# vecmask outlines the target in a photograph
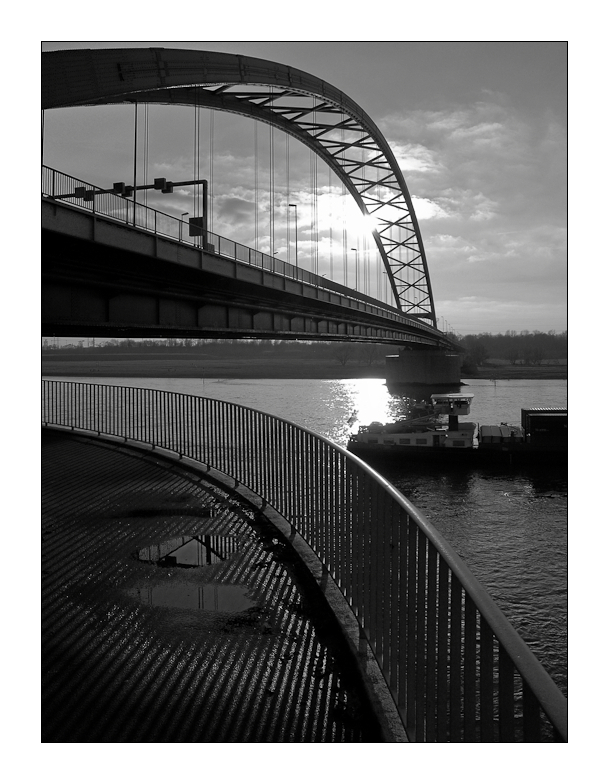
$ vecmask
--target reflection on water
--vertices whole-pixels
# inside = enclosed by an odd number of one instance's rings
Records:
[[[228,613],[237,613],[245,611],[256,605],[248,596],[245,586],[226,584],[200,584],[176,582],[175,584],[160,584],[143,588],[127,589],[126,594],[145,604],[154,606]]]
[[[134,556],[137,560],[158,565],[162,567],[175,567],[190,568],[211,565],[225,560],[238,551],[238,544],[235,538],[220,536],[201,535],[190,537],[177,537],[161,543],[148,546],[137,551]]]
[[[141,563],[152,564],[162,569],[162,577],[155,583],[127,590],[127,595],[145,604],[153,606],[232,613],[239,613],[254,607],[254,602],[247,596],[247,588],[241,585],[203,582],[196,580],[173,579],[177,573],[174,569],[186,569],[190,575],[210,574],[203,567],[225,562],[239,550],[237,538],[228,536],[199,535],[177,537],[139,549],[132,556]]]

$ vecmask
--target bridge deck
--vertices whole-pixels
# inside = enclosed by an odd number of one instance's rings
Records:
[[[265,520],[193,472],[155,455],[66,433],[42,431],[43,515],[42,742],[380,742],[379,728],[335,628],[290,550],[277,539]]]

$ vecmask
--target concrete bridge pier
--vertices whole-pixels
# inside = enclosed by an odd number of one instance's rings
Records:
[[[460,383],[461,361],[461,355],[456,352],[450,352],[445,349],[415,348],[403,347],[398,355],[386,356],[386,381],[388,385],[433,385],[434,387],[453,386]]]

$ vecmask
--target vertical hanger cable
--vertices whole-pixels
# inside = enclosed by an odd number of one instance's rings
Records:
[[[214,156],[215,134],[215,111],[211,108],[210,113],[209,153],[209,174],[208,197],[208,230],[213,233],[214,201]]]
[[[258,124],[256,120],[253,120],[254,124],[254,197],[255,219],[255,249],[258,250],[259,240],[259,193],[258,170]]]

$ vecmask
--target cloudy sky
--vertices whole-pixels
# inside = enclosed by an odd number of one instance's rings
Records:
[[[178,42],[150,41],[133,45],[204,49],[250,55],[289,64],[323,78],[349,95],[372,117],[389,142],[404,173],[420,225],[429,266],[437,314],[458,333],[566,330],[566,220],[567,44],[547,42]],[[133,110],[128,106],[46,112],[44,163],[104,187],[119,179],[132,180]],[[214,112],[214,231],[242,242],[254,242],[254,227],[251,209],[254,174],[254,139],[251,122]],[[153,106],[149,112],[149,177],[188,178],[193,176],[193,110]],[[335,278],[342,276],[336,245],[339,227],[330,225],[338,207],[332,202],[339,186],[320,168],[319,233],[326,272],[332,257]],[[298,159],[297,143],[290,141],[290,196],[304,206],[310,173],[308,156]],[[45,42],[42,50],[131,45],[113,42]],[[278,182],[285,182],[285,137],[279,131],[274,138]],[[193,198],[185,193],[158,207],[176,214],[190,209]],[[299,253],[307,254],[305,207],[300,215]],[[268,128],[259,131],[259,167],[263,160]],[[278,235],[273,248],[287,259],[287,243]],[[209,142],[203,142],[202,165],[208,167]],[[202,120],[202,134],[209,133],[211,120]],[[259,234],[266,231],[260,218]],[[275,208],[281,214],[279,194]]]

